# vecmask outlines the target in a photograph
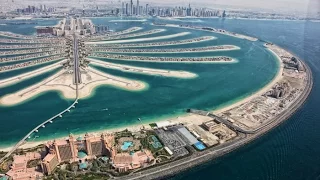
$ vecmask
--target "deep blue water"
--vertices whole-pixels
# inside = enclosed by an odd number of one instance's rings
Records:
[[[227,155],[177,175],[174,179],[187,179],[250,180],[287,180],[315,180],[320,178],[320,115],[319,111],[320,97],[320,60],[320,23],[299,21],[271,21],[203,19],[200,23],[193,20],[193,24],[222,28],[232,31],[258,37],[263,40],[272,42],[291,51],[307,62],[313,71],[314,81],[314,87],[308,100],[299,111],[281,125],[255,141]],[[230,83],[223,83],[226,77],[233,78],[239,76],[230,69],[242,65],[236,64],[228,66],[216,65],[211,68],[207,68],[203,65],[189,66],[191,65],[170,65],[170,69],[179,69],[190,70],[200,74],[200,78],[193,80],[168,79],[136,74],[127,74],[113,70],[101,68],[98,69],[112,74],[148,82],[150,86],[147,91],[139,92],[129,92],[110,87],[100,87],[95,90],[95,94],[92,98],[83,100],[79,103],[79,107],[73,112],[41,131],[41,135],[54,137],[61,132],[65,135],[69,132],[79,132],[82,128],[94,126],[101,129],[135,122],[137,117],[144,117],[153,118],[148,112],[152,111],[152,114],[156,114],[155,118],[161,118],[161,114],[178,114],[184,111],[186,107],[215,108],[225,102],[246,95],[249,91],[249,86],[257,88],[262,85],[272,77],[269,72],[260,72],[265,77],[256,77],[249,82],[250,73],[246,72],[241,73],[242,86],[237,84],[237,88],[231,88],[233,83],[238,83],[237,79]],[[0,108],[1,117],[0,122],[1,127],[6,125],[6,131],[2,130],[0,138],[0,143],[9,144],[16,141],[30,129],[40,122],[66,107],[71,102],[64,99],[56,92],[50,92],[21,105],[8,108]],[[275,64],[268,61],[268,65],[259,63],[252,65],[244,58],[249,56],[245,56],[239,60],[251,70],[269,70],[275,68]],[[48,76],[54,72],[51,72],[4,89],[0,93],[7,93],[38,81]],[[124,62],[127,64],[158,68],[168,68],[169,64],[153,64],[142,62]],[[189,87],[187,83],[201,84],[211,77],[212,73],[217,73],[213,82],[201,88],[195,86]],[[213,87],[217,87],[218,83],[224,90],[217,94],[207,90]],[[113,24],[113,30],[126,29],[123,23]],[[106,107],[113,110],[114,114],[109,115],[101,112],[101,109]],[[212,45],[227,43],[227,39],[212,41]],[[192,23],[186,19],[182,21],[175,21],[171,23]],[[215,102],[205,101],[207,97],[215,99]],[[140,111],[135,111],[135,107],[142,104]],[[28,34],[34,33],[30,28],[26,28]],[[33,110],[40,110],[36,115],[32,114]],[[241,46],[245,46],[246,42],[238,42]],[[264,51],[256,47],[268,59]],[[229,52],[234,56],[238,56],[237,52]],[[162,22],[163,20],[154,19],[150,21]],[[28,70],[17,70],[18,74]],[[14,119],[9,126],[8,119]],[[199,97],[200,93],[204,93],[203,98]],[[6,74],[2,76],[10,76],[11,73]],[[120,96],[124,101],[118,101]],[[64,127],[67,122],[70,126]],[[189,101],[183,99],[189,97]],[[123,114],[123,108],[127,110]],[[190,35],[183,38],[190,38]],[[234,94],[230,96],[226,93]],[[229,73],[224,76],[225,72]]]
[[[304,106],[295,114],[281,125],[255,141],[229,154],[200,166],[193,168],[174,177],[173,179],[194,180],[210,179],[223,180],[316,180],[320,179],[320,130],[320,115],[319,111],[320,97],[320,69],[319,71],[320,63],[320,23],[296,21],[262,21],[240,20],[212,20],[206,24],[216,27],[224,28],[233,31],[246,34],[251,34],[257,37],[277,44],[287,49],[306,61],[313,71],[314,83],[314,87],[312,92]]]

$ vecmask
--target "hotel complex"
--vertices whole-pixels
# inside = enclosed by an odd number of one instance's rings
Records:
[[[89,97],[96,87],[103,85],[111,86],[131,91],[141,91],[147,89],[148,83],[136,79],[132,79],[110,74],[96,67],[119,70],[125,73],[137,73],[142,75],[190,79],[199,76],[194,73],[182,70],[172,70],[147,67],[131,64],[126,66],[125,61],[136,61],[152,63],[204,63],[203,67],[210,63],[228,64],[237,63],[241,61],[229,56],[201,56],[202,52],[241,50],[241,48],[233,45],[229,45],[187,48],[156,48],[160,46],[166,46],[196,43],[213,40],[218,37],[208,35],[201,37],[176,41],[154,41],[158,39],[168,39],[188,35],[195,31],[202,31],[253,42],[259,39],[209,27],[186,25],[158,24],[152,23],[148,26],[161,29],[146,30],[141,27],[131,27],[122,31],[106,32],[104,26],[95,27],[90,20],[78,18],[70,18],[61,20],[56,27],[42,27],[38,28],[38,34],[50,35],[50,37],[25,36],[8,32],[0,32],[0,36],[11,37],[0,39],[0,43],[9,44],[1,46],[5,49],[17,49],[7,51],[2,54],[26,54],[16,57],[6,57],[0,58],[0,62],[27,61],[17,64],[0,66],[0,73],[52,62],[49,66],[9,78],[0,81],[0,87],[16,84],[27,78],[32,78],[44,73],[61,69],[44,80],[19,91],[0,97],[0,103],[7,105],[15,105],[23,102],[42,93],[53,91],[60,91],[63,97],[75,100],[69,107],[49,119],[45,120],[26,135],[7,153],[0,160],[0,171],[6,173],[2,177],[15,180],[38,179],[42,177],[64,179],[86,174],[104,176],[122,179],[156,179],[203,162],[223,154],[243,145],[259,136],[289,117],[306,99],[312,89],[312,79],[311,72],[307,65],[290,53],[271,43],[264,44],[264,48],[274,54],[279,64],[279,70],[272,81],[258,92],[220,111],[212,112],[193,109],[187,109],[188,115],[164,121],[128,127],[121,131],[115,131],[99,134],[91,134],[87,133],[82,136],[76,136],[72,134],[63,139],[55,139],[37,147],[24,150],[19,148],[34,137],[39,131],[62,117],[78,104],[78,100],[85,97]],[[162,35],[171,28],[178,28],[187,30],[176,34]],[[156,53],[163,54],[178,53],[173,57],[151,56]],[[199,54],[179,57],[178,54],[195,53]],[[144,36],[154,35],[161,34],[152,38]],[[35,50],[21,50],[27,47]],[[130,55],[141,52],[140,56]],[[29,59],[42,57],[42,59],[34,60]],[[152,54],[144,57],[143,54]],[[190,7],[188,13],[192,12]],[[146,43],[138,42],[151,41]],[[107,59],[112,61],[102,61]]]
[[[98,157],[103,156],[110,158],[112,165],[116,170],[120,172],[124,172],[129,170],[138,168],[144,165],[144,163],[148,163],[154,160],[154,158],[151,152],[147,150],[143,150],[135,152],[124,152],[118,153],[116,149],[115,139],[113,134],[102,134],[99,136],[89,135],[88,133],[83,137],[76,138],[71,133],[68,138],[64,139],[51,141],[46,144],[46,148],[48,153],[42,161],[42,168],[44,173],[48,175],[54,171],[58,164],[63,163],[79,163],[80,167],[87,167],[87,161]]]

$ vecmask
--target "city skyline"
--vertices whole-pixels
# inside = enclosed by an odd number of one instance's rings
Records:
[[[227,1],[219,0],[213,0],[215,1],[207,0],[200,0],[196,1],[192,0],[186,1],[180,0],[176,1],[164,0],[160,3],[156,1],[152,0],[140,1],[141,5],[142,4],[169,6],[188,6],[189,3],[195,7],[204,6],[208,8],[226,8],[242,10],[263,10],[267,11],[288,12],[295,13],[299,12],[302,13],[315,14],[319,14],[320,9],[320,5],[319,1],[315,0],[272,0],[267,2],[260,0],[248,0],[244,1],[234,0],[225,0]],[[97,0],[89,2],[85,0],[73,0],[65,1],[59,0],[54,2],[50,1],[45,1],[29,0],[25,1],[19,0],[7,0],[3,4],[1,11],[7,10],[3,7],[14,3],[15,5],[30,4],[34,5],[37,4],[44,4],[57,6],[61,6],[62,1],[64,6],[71,7],[80,7],[84,5],[108,5],[106,6],[116,5],[121,6],[123,1],[110,0],[108,1]]]

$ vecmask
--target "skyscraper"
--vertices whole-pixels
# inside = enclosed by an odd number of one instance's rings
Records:
[[[122,7],[121,12],[123,16],[125,13],[125,6],[124,8],[125,4],[126,3],[122,2]]]
[[[146,4],[146,11],[145,15],[148,15],[149,11],[149,4]]]
[[[133,15],[133,0],[131,0],[130,5],[130,15]]]
[[[139,0],[137,0],[136,13],[136,15],[140,15],[139,6],[140,8],[139,4]]]
[[[125,8],[125,13],[128,17],[129,13],[128,11],[129,9],[128,10],[129,6],[128,3],[126,3]]]

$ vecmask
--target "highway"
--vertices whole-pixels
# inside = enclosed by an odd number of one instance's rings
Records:
[[[74,64],[74,84],[80,84],[81,82],[81,75],[79,67],[80,66],[79,61],[79,51],[78,42],[79,42],[76,35],[73,35],[73,42],[74,42],[73,46]]]

